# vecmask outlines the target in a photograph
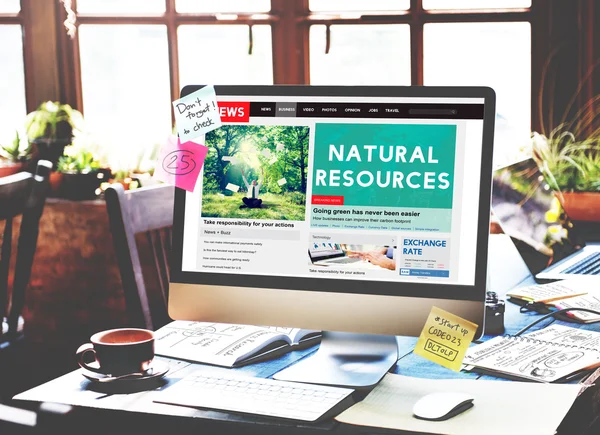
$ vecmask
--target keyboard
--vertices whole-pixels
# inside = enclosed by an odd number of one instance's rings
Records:
[[[562,273],[570,274],[593,275],[600,275],[600,253],[599,252],[588,255],[584,259],[579,261],[574,265],[564,270]]]
[[[234,373],[198,369],[163,391],[153,400],[157,402],[192,407],[214,409],[231,412],[251,414],[311,422],[317,421],[342,402],[351,404],[350,397],[354,390],[350,389],[257,378]]]

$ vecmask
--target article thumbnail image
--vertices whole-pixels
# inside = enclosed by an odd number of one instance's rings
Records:
[[[396,270],[396,246],[389,246],[365,244],[348,244],[325,241],[313,240],[309,245],[308,253],[310,262],[313,266],[353,268],[359,269],[386,270],[393,272]]]
[[[212,131],[206,135],[206,145],[209,149],[204,165],[204,174],[202,208],[202,217],[211,217],[305,221],[306,190],[308,165],[309,126],[280,126],[228,125]]]

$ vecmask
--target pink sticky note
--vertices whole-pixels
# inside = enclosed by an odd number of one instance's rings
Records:
[[[154,175],[157,179],[188,191],[193,192],[202,167],[208,150],[206,146],[190,142],[181,143],[180,139],[173,136],[172,135],[160,151]]]

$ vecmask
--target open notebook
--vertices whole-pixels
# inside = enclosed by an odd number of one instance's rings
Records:
[[[235,367],[282,354],[296,348],[313,345],[320,339],[321,331],[306,330],[293,328],[257,326],[186,321],[173,321],[155,332],[155,354],[164,356],[226,367]]]
[[[552,325],[544,329],[517,337],[511,336],[498,336],[483,343],[472,347],[468,351],[462,363],[466,365],[466,369],[502,377],[543,382],[563,382],[575,377],[583,372],[600,366],[600,333],[561,325]]]
[[[600,289],[593,281],[580,278],[518,288],[507,293],[511,301],[515,302],[520,305],[524,305],[529,303],[540,304],[558,309],[575,308],[582,308],[600,311]],[[581,323],[591,323],[600,321],[600,315],[583,311],[570,311],[564,315]]]

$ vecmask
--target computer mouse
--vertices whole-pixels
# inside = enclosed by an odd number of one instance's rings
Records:
[[[439,392],[429,394],[423,397],[416,402],[413,408],[413,413],[416,418],[427,420],[438,421],[446,420],[459,414],[474,406],[473,403],[474,397],[468,393],[450,392]]]

